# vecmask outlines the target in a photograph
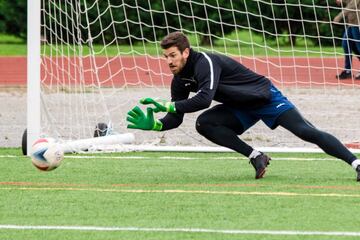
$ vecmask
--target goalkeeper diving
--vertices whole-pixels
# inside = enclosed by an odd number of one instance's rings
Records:
[[[196,129],[198,133],[214,143],[231,149],[249,158],[250,162],[255,170],[255,178],[259,179],[263,177],[271,158],[264,153],[253,148],[238,137],[261,119],[270,129],[276,129],[279,125],[303,140],[315,144],[328,154],[344,161],[355,169],[357,176],[356,180],[360,182],[360,160],[352,153],[334,136],[318,129],[302,116],[298,109],[274,86],[268,78],[254,72],[240,63],[229,57],[222,55],[195,51],[191,48],[187,37],[182,32],[174,32],[167,35],[161,42],[164,56],[171,71],[174,75],[171,84],[171,101],[164,101],[149,97],[141,99],[140,103],[148,106],[145,114],[137,105],[128,112],[127,121],[129,122],[128,128],[145,130],[164,131],[176,128],[182,124],[184,114],[207,109],[196,119]],[[156,119],[154,114],[158,112],[168,113],[161,119]],[[210,108],[212,101],[218,102],[218,104]],[[190,92],[195,92],[195,96],[189,97]]]

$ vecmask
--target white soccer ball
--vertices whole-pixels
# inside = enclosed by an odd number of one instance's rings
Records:
[[[40,170],[45,171],[50,171],[57,168],[61,163],[64,157],[64,153],[60,145],[56,143],[53,139],[47,138],[41,138],[37,140],[36,140],[32,146],[31,153],[31,159],[34,166]]]

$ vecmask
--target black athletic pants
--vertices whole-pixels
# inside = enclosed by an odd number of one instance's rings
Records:
[[[254,149],[237,136],[242,134],[244,131],[242,124],[231,111],[227,110],[224,105],[218,105],[200,114],[196,122],[196,130],[207,139],[217,144],[234,150],[248,157]],[[301,116],[297,109],[290,109],[279,116],[275,124],[283,127],[291,132],[295,135],[303,140],[317,145],[326,153],[337,158],[341,159],[349,164],[351,164],[356,158],[339,140],[330,134],[319,130]]]

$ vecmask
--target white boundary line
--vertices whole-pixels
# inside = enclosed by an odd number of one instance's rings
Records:
[[[65,155],[65,158],[70,159],[112,159],[127,160],[131,159],[142,160],[155,160],[153,159],[160,160],[247,160],[249,159],[241,156],[237,157],[183,157],[177,156],[179,157],[167,156],[160,156],[156,157],[150,156],[100,156],[88,155],[90,156],[83,155],[79,156],[73,155]],[[279,161],[340,161],[340,160],[333,158],[309,158],[305,157],[301,158],[302,157],[298,158],[289,157],[291,158],[281,157],[274,157],[274,159],[272,160]],[[19,158],[19,156],[13,155],[0,155],[0,158]],[[24,157],[26,156],[22,156],[20,157]]]
[[[132,151],[165,152],[235,152],[232,150],[224,147],[216,146],[165,146],[143,145],[122,145],[122,151]],[[283,147],[255,147],[256,149],[263,152],[287,153],[324,153],[320,148],[307,148],[301,147],[297,148]],[[350,151],[354,153],[360,153],[360,149],[353,149],[349,148]]]
[[[349,232],[327,231],[298,231],[276,230],[227,230],[213,229],[191,228],[159,228],[137,227],[112,227],[90,226],[47,226],[41,225],[37,226],[21,225],[0,225],[0,229],[28,230],[61,230],[84,231],[126,231],[149,232],[176,232],[199,233],[208,233],[229,234],[233,234],[242,235],[246,234],[263,235],[306,235],[329,236],[360,236],[360,232]]]

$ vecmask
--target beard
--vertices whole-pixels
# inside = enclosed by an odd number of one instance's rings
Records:
[[[186,59],[184,58],[183,57],[177,66],[175,65],[169,65],[170,70],[174,75],[180,73],[184,67],[186,63]]]

